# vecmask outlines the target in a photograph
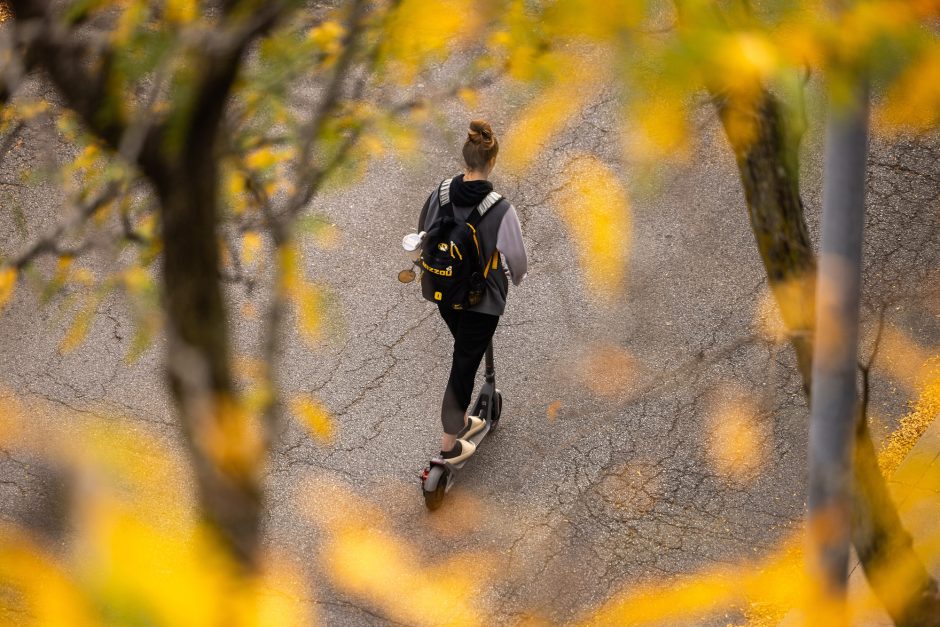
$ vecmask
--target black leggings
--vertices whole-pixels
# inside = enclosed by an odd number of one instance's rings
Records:
[[[456,311],[439,305],[440,313],[454,338],[452,366],[442,402],[441,417],[444,432],[450,435],[455,435],[463,429],[465,412],[470,404],[477,370],[499,322],[499,316],[469,311]]]

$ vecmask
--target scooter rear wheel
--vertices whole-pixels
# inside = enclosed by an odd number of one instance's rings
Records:
[[[426,506],[429,510],[433,511],[439,508],[443,502],[446,490],[448,478],[447,471],[440,466],[436,465],[432,465],[422,487]],[[430,491],[426,488],[430,485],[435,486]]]

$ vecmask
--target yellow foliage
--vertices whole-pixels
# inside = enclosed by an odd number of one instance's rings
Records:
[[[346,33],[346,29],[336,21],[328,20],[308,31],[308,39],[313,42],[322,50],[328,54],[335,55],[341,51],[343,38]]]
[[[7,268],[0,269],[0,313],[2,313],[3,309],[10,300],[15,290],[18,274],[16,268]]]
[[[111,32],[111,40],[117,48],[127,45],[131,37],[141,24],[147,19],[149,12],[149,2],[142,0],[132,0],[129,2],[121,2],[121,8],[123,9],[114,29]]]
[[[478,105],[479,101],[478,95],[476,91],[465,87],[458,90],[458,96],[467,108],[471,110],[475,109]]]
[[[748,603],[788,607],[803,607],[807,603],[809,587],[804,573],[800,554],[792,548],[795,542],[787,541],[782,548],[762,562],[751,564],[740,564],[733,568],[713,568],[672,583],[641,585],[617,595],[580,623],[591,625],[691,624],[723,609]]]
[[[656,98],[633,103],[629,122],[634,123],[625,134],[627,153],[641,161],[651,162],[684,153],[688,146],[687,113],[681,95],[676,93],[658,94]]]
[[[26,120],[30,120],[41,114],[50,110],[51,106],[46,100],[39,100],[35,101],[27,101],[19,104],[16,109],[16,112],[21,119]]]
[[[923,373],[920,392],[909,413],[902,418],[897,429],[889,437],[879,453],[878,460],[883,473],[888,477],[894,472],[927,429],[940,414],[940,358],[934,356],[924,366],[919,368],[919,373]]]
[[[886,325],[882,334],[879,358],[879,365],[886,370],[894,380],[901,383],[910,389],[915,390],[922,386],[928,378],[930,365],[930,354],[913,340],[910,336],[895,326]]]
[[[199,13],[198,1],[192,0],[166,0],[165,7],[165,16],[168,22],[179,24],[188,24],[195,20]]]
[[[227,196],[227,200],[236,216],[243,214],[248,205],[245,196],[247,189],[247,182],[244,175],[240,172],[234,169],[228,169],[224,174],[224,186]]]
[[[243,262],[248,265],[253,265],[257,259],[262,243],[260,234],[256,232],[246,232],[242,238],[242,248]]]
[[[638,367],[634,358],[625,350],[616,346],[598,346],[590,349],[584,357],[578,360],[576,371],[579,375],[581,384],[584,385],[594,393],[603,396],[615,396],[628,390],[635,380]]]
[[[317,401],[305,396],[298,396],[291,400],[291,410],[306,427],[315,438],[328,444],[332,441],[334,433],[333,419],[324,406]]]
[[[57,547],[57,555],[47,554],[26,531],[0,524],[0,589],[4,590],[0,623],[79,626],[128,621],[142,624],[255,626],[312,624],[301,571],[281,557],[261,554],[257,573],[250,574],[237,567],[213,534],[197,522],[188,480],[189,465],[155,442],[161,437],[140,424],[125,429],[116,418],[69,416],[69,420],[46,420],[41,417],[58,412],[52,409],[31,413],[29,427],[3,443],[6,451],[23,451],[63,466],[80,490],[72,520],[70,542]],[[25,410],[7,400],[1,409],[14,415]]]
[[[724,37],[717,49],[720,76],[725,86],[734,89],[752,89],[752,81],[766,80],[777,69],[777,52],[766,36],[756,32],[733,32]]]
[[[299,316],[300,328],[303,334],[309,342],[316,342],[322,338],[324,320],[321,316],[324,304],[322,291],[314,285],[304,282],[301,287],[292,294]]]
[[[622,36],[631,29],[637,27],[645,16],[646,2],[634,0],[558,0],[551,4],[546,20],[546,29],[552,36],[569,37],[582,36],[604,41]]]
[[[227,396],[215,398],[214,403],[205,408],[207,413],[199,418],[194,429],[197,443],[221,469],[232,477],[238,479],[251,477],[260,471],[264,458],[264,437],[259,416],[249,411],[245,404]]]
[[[482,25],[481,4],[470,0],[439,0],[431,4],[423,0],[403,0],[394,11],[388,23],[384,36],[383,46],[386,57],[397,65],[397,71],[391,74],[400,83],[409,83],[423,64],[431,58],[437,58],[449,48],[474,39]]]
[[[765,457],[765,436],[755,403],[749,398],[732,390],[726,390],[717,401],[710,417],[710,432],[708,436],[708,453],[716,469],[724,476],[738,480],[744,480],[752,477]]]
[[[760,298],[756,311],[757,325],[763,338],[776,343],[783,343],[789,339],[790,329],[796,332],[811,332],[815,324],[814,295],[815,275],[803,278],[794,278],[773,284],[772,288],[765,291]]]
[[[324,322],[323,317],[324,297],[322,289],[308,282],[305,277],[305,273],[300,263],[299,251],[295,245],[290,245],[281,248],[278,253],[281,279],[280,284],[280,289],[293,303],[298,315],[298,320],[302,334],[308,342],[314,343],[322,338]]]
[[[87,335],[93,321],[97,306],[97,302],[91,299],[85,305],[75,316],[72,323],[61,341],[59,348],[60,353],[67,354],[73,351],[83,342]]]
[[[596,92],[599,84],[594,71],[588,68],[589,63],[585,60],[578,61],[559,57],[555,62],[558,66],[560,78],[554,85],[538,96],[535,100],[515,122],[501,142],[500,158],[507,169],[521,174],[539,157],[552,147],[553,140],[557,141],[571,117],[578,113]]]
[[[273,149],[269,147],[263,147],[253,151],[247,155],[245,162],[248,167],[255,170],[262,170],[271,167],[277,163],[277,157]]]
[[[0,621],[4,624],[22,624],[24,614],[34,619],[36,625],[67,626],[78,627],[95,624],[91,614],[90,605],[82,595],[77,583],[25,534],[3,523],[0,527],[0,587],[5,589],[4,602],[0,610]],[[7,594],[15,591],[20,594],[11,597]]]
[[[926,130],[940,122],[940,44],[934,44],[914,63],[909,66],[890,90],[887,100],[878,112],[877,120],[883,125],[889,128],[913,127],[918,130]]]
[[[151,278],[147,270],[140,266],[134,265],[125,270],[122,275],[122,281],[126,289],[131,293],[136,295],[140,295],[150,290],[152,286]]]
[[[335,586],[377,607],[393,620],[414,625],[469,625],[487,624],[477,588],[486,581],[491,567],[483,555],[457,555],[442,563],[426,563],[420,554],[406,539],[395,535],[378,508],[356,497],[350,487],[337,483],[319,481],[306,490],[317,495],[316,505],[308,506],[307,511],[328,531],[322,553],[327,573]],[[317,505],[323,502],[330,502],[329,509]]]
[[[621,292],[625,278],[625,272],[631,244],[631,217],[626,192],[614,172],[592,156],[583,156],[574,160],[565,171],[565,186],[560,195],[558,209],[575,242],[586,281],[592,295],[609,301]]]

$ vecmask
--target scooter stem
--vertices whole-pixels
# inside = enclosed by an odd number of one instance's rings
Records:
[[[487,347],[485,355],[485,381],[491,384],[495,384],[495,369],[493,353],[493,345],[491,340]]]

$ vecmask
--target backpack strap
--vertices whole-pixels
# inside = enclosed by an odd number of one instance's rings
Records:
[[[467,223],[475,227],[482,220],[492,207],[493,207],[503,198],[500,194],[494,191],[491,191],[468,217]]]
[[[450,188],[453,178],[449,178],[440,183],[438,197],[440,209],[445,216],[448,212],[453,218],[453,210],[449,194]]]

